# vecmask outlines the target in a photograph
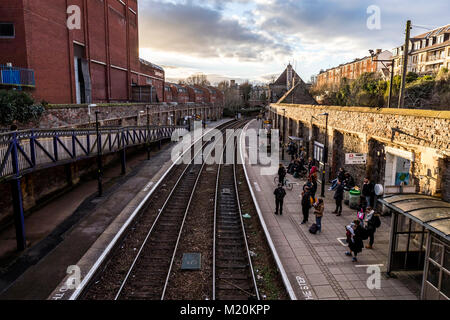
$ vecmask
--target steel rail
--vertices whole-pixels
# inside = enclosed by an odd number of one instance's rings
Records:
[[[260,300],[260,297],[257,285],[248,245],[242,214],[239,197],[239,193],[237,185],[236,173],[237,145],[237,141],[238,137],[233,136],[231,137],[236,139],[233,144],[235,150],[233,162],[233,177],[235,193],[237,202],[238,212],[240,219],[245,245],[246,251],[254,286],[255,292],[258,300]],[[217,173],[216,186],[215,198],[214,207],[214,225],[213,248],[213,300],[216,300],[216,249],[217,227],[217,216],[218,200],[220,180],[220,174],[223,160],[225,153],[225,149],[222,154]]]
[[[191,203],[197,187],[198,183],[203,172],[204,168],[207,163],[207,159],[211,158],[211,154],[209,154],[206,159],[203,160],[203,163],[195,182],[192,192],[190,196],[188,204],[184,214],[183,220],[178,236],[175,248],[172,257],[170,265],[166,279],[162,295],[161,300],[164,300],[164,298],[170,278],[171,273],[178,248],[178,247],[182,234],[186,219],[189,212]],[[222,129],[222,131],[230,128],[234,128],[236,126],[241,124],[239,123],[233,123],[227,127]],[[216,143],[213,145],[217,145],[218,141],[213,141]],[[202,147],[204,147],[209,143],[207,143]]]
[[[194,141],[189,150],[183,152],[164,174],[147,194],[124,224],[96,261],[87,274],[84,278],[82,282],[75,290],[70,296],[69,300],[77,300],[83,292],[84,292],[96,273],[97,273],[99,269],[104,263],[107,257],[112,251],[116,246],[119,240],[123,235],[126,231],[131,223],[136,217],[138,213],[142,210],[150,197],[159,186],[162,182],[173,169],[178,161],[182,159],[182,158],[186,153],[191,151],[195,144],[202,139],[204,135],[203,136]],[[223,125],[229,124],[231,122],[227,122]],[[64,287],[65,283],[64,280],[62,284]]]
[[[234,142],[234,146],[235,150],[233,166],[234,178],[235,191],[239,210],[239,213],[244,240],[250,268],[253,282],[255,289],[257,300],[260,300],[260,297],[257,284],[254,270],[251,257],[246,234],[245,227],[242,215],[242,209],[240,204],[240,200],[238,187],[236,173],[237,151],[238,151],[237,142],[240,137],[240,135]],[[239,134],[243,134],[242,132]]]

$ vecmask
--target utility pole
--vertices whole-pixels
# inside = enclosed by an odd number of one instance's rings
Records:
[[[378,56],[376,56],[374,51],[373,50],[369,50],[370,53],[372,57],[372,61],[375,62],[381,62],[387,69],[387,66],[383,64],[385,63],[383,62],[391,62],[390,82],[389,96],[388,99],[388,108],[391,108],[392,100],[393,87],[394,73],[395,59],[388,60],[374,59]]]
[[[325,193],[326,173],[326,166],[328,162],[328,122],[329,114],[327,113],[322,113],[324,114],[319,114],[325,116],[326,116],[326,120],[325,139],[325,144],[323,152],[323,160],[322,158],[323,164],[322,178],[321,193],[321,197],[323,198],[325,197]]]
[[[282,159],[284,162],[285,158],[285,150],[284,145],[286,130],[285,131],[286,123],[285,119],[286,115],[286,109],[282,109],[283,111],[283,132],[281,144],[282,144]]]
[[[409,48],[410,35],[411,25],[411,20],[408,20],[406,26],[406,36],[404,48],[404,55],[402,75],[402,79],[399,97],[399,101],[398,105],[399,109],[404,107],[404,98],[405,100],[404,94],[406,82],[406,78],[408,62]]]
[[[388,101],[388,108],[391,108],[392,100],[393,87],[394,75],[395,59],[392,59],[391,66],[390,84],[389,94]]]

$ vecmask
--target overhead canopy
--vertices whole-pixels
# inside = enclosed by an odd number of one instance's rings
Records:
[[[402,214],[415,221],[429,230],[449,240],[450,240],[450,203],[441,200],[437,198],[425,195],[415,194],[404,194],[400,195],[396,195],[388,196],[383,199],[378,200],[391,209]]]

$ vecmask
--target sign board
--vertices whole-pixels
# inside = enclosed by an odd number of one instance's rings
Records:
[[[183,256],[182,261],[182,265],[181,269],[184,270],[200,270],[201,268],[201,254],[199,253],[184,253]]]
[[[355,153],[347,153],[346,155],[346,159],[345,164],[349,165],[360,164],[366,164],[367,162],[367,154]]]

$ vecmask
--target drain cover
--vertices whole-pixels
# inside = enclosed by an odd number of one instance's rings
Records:
[[[201,268],[201,253],[184,253],[183,256],[182,261],[182,265],[181,269],[184,270],[200,270]]]

